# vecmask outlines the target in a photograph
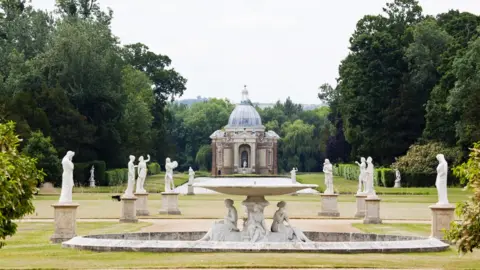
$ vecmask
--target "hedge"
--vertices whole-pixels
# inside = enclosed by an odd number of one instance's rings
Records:
[[[96,185],[103,186],[109,185],[107,184],[105,177],[106,163],[103,161],[93,161],[89,162],[79,163],[74,163],[74,180],[77,185],[84,186],[89,186],[90,172],[91,167],[94,166],[95,169],[94,174]]]
[[[118,169],[114,169],[106,171],[105,176],[106,174],[106,182],[107,180],[109,186],[114,186],[121,185],[127,182],[128,180],[128,169],[126,168],[122,168]]]
[[[431,174],[425,173],[409,173],[400,171],[401,175],[401,183],[402,187],[430,187],[435,186],[436,177],[436,173]],[[395,171],[389,168],[376,168],[374,175],[374,182],[376,186],[393,187],[395,180]],[[358,181],[359,173],[360,173],[359,166],[355,164],[337,164],[334,166],[333,175],[340,176],[348,180]],[[449,186],[458,185],[460,181],[457,177],[456,178],[450,170],[449,172],[447,180]]]
[[[161,166],[157,163],[155,162],[154,162],[147,164],[148,171],[147,169],[148,176],[149,175],[155,175],[161,173]]]

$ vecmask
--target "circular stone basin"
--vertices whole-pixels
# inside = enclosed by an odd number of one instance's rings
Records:
[[[193,184],[194,187],[200,187],[209,189],[220,193],[232,195],[259,196],[271,196],[289,194],[293,193],[297,191],[309,188],[315,188],[319,185],[311,184],[292,183],[292,180],[288,178],[276,177],[261,178],[259,177],[223,177],[209,180],[205,182]]]
[[[163,232],[112,234],[83,236],[78,236],[62,243],[62,247],[96,251],[129,251],[152,252],[308,252],[331,253],[377,253],[386,252],[390,253],[397,252],[435,252],[447,250],[450,246],[437,239],[421,237],[355,233],[311,232],[303,232],[313,242],[231,242],[195,241],[204,236],[206,232]]]

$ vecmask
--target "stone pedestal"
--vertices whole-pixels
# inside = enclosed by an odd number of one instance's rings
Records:
[[[429,206],[432,212],[431,234],[430,236],[444,241],[444,230],[450,230],[450,224],[454,219],[454,214],[455,206],[450,204],[438,204]]]
[[[367,195],[363,194],[356,194],[356,211],[355,218],[364,218],[365,216],[365,200],[367,197]]]
[[[122,202],[122,212],[120,220],[120,222],[133,223],[135,223],[139,221],[136,217],[136,202],[137,198],[135,197],[123,197],[121,198]]]
[[[182,215],[178,207],[178,197],[179,193],[167,192],[163,192],[161,193],[162,199],[162,207],[158,214],[178,215]]]
[[[187,185],[188,188],[187,195],[195,195],[194,191],[194,187],[191,185]]]
[[[340,216],[340,214],[338,210],[338,204],[337,200],[338,194],[321,194],[321,212],[318,213],[319,216],[325,216],[336,217]]]
[[[66,204],[62,204],[59,203],[51,205],[54,209],[54,219],[55,227],[54,234],[50,237],[50,241],[54,243],[60,243],[71,239],[76,236],[76,212],[79,204],[74,203]]]
[[[365,217],[363,223],[366,224],[378,224],[382,223],[382,221],[380,217],[380,203],[381,199],[375,196],[370,196],[366,198],[365,199]]]
[[[137,199],[135,203],[136,212],[136,216],[149,216],[148,203],[148,197],[149,193],[134,193],[135,197],[137,197]]]

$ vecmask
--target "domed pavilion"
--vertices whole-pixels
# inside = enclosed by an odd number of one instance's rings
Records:
[[[228,123],[222,130],[215,131],[210,137],[212,140],[212,175],[224,175],[240,173],[255,174],[277,174],[277,143],[279,136],[273,131],[266,131],[262,123],[260,115],[253,106],[249,104],[248,91],[245,86],[242,92],[242,100],[231,113]]]

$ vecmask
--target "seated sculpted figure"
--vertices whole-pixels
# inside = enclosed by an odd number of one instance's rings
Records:
[[[266,224],[265,225],[264,215],[262,212],[261,206],[259,204],[255,204],[253,208],[253,212],[250,213],[250,217],[248,218],[246,226],[247,226],[247,232],[250,238],[250,241],[253,242],[265,241],[267,237],[268,231]]]
[[[279,208],[275,213],[273,217],[273,223],[272,221],[271,231],[274,232],[287,233],[288,240],[295,241],[310,242],[310,240],[306,237],[302,231],[296,228],[292,227],[289,223],[289,219],[287,213],[285,209],[286,205],[286,201],[280,201],[277,205]]]
[[[223,220],[217,221],[214,224],[204,237],[203,237],[198,241],[224,241],[226,237],[229,232],[238,232],[237,224],[238,216],[236,208],[233,206],[234,202],[230,199],[225,199],[225,205],[228,210],[227,214]]]

